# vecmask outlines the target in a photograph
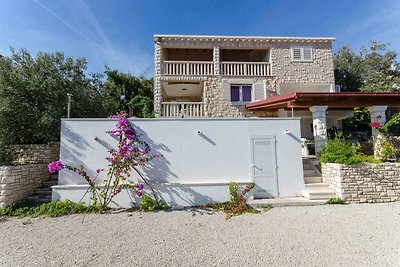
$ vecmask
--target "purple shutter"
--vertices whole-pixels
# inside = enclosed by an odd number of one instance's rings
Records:
[[[236,102],[240,101],[240,93],[239,86],[231,86],[231,100],[232,102]]]
[[[246,86],[242,86],[242,96],[243,102],[248,102],[252,101],[252,97],[251,94],[252,90],[252,86],[248,85],[244,85]]]

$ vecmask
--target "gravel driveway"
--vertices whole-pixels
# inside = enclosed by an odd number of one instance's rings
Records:
[[[286,207],[275,208],[268,212],[239,216],[226,221],[223,214],[203,211],[181,211],[150,213],[124,213],[100,215],[78,215],[56,218],[36,218],[29,224],[21,224],[27,219],[0,218],[0,266],[240,266],[400,266],[400,202],[387,204],[368,204],[337,206]]]

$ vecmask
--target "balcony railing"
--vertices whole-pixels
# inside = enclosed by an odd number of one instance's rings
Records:
[[[198,61],[163,61],[163,75],[171,76],[184,75],[194,76],[213,75],[219,75],[214,69],[214,62]],[[268,62],[220,62],[220,75],[230,76],[271,76],[271,64]]]
[[[202,102],[162,102],[162,117],[203,117],[204,115],[204,103]]]
[[[221,75],[232,76],[271,76],[271,70],[270,63],[266,62],[222,62],[220,66]]]
[[[198,61],[164,61],[163,67],[163,71],[164,75],[213,75],[214,73],[214,63],[212,62]]]

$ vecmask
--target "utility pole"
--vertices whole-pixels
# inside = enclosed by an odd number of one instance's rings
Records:
[[[68,98],[67,113],[67,118],[70,118],[71,101],[72,94],[68,93],[67,94]]]

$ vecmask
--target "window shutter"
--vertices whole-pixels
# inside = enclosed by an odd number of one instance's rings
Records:
[[[312,61],[312,48],[310,47],[304,47],[303,50],[303,56],[304,54],[303,59],[305,61]]]
[[[266,99],[265,83],[254,83],[253,86],[254,97],[253,98],[254,101],[257,101],[261,100]]]
[[[225,100],[230,101],[231,99],[230,100],[231,95],[230,88],[230,83],[226,81],[224,81],[223,79],[221,88],[222,92],[222,99]]]
[[[293,47],[292,50],[292,60],[295,61],[301,61],[302,59],[302,51],[301,51],[302,49],[298,47]]]

